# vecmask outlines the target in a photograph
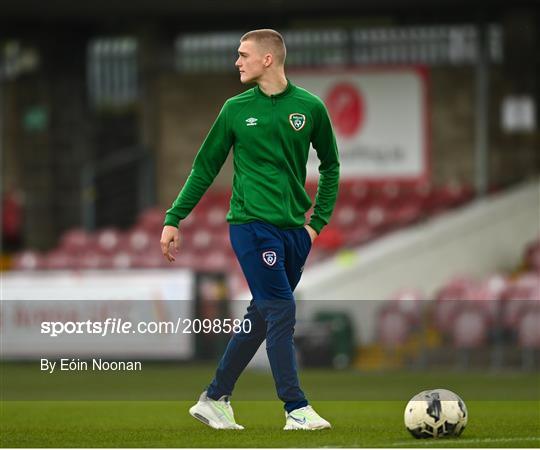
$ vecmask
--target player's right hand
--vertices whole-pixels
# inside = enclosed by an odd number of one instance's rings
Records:
[[[166,225],[163,229],[160,241],[161,249],[164,256],[170,263],[176,260],[172,253],[172,249],[174,248],[174,253],[178,252],[180,243],[179,232],[178,228],[170,225]]]

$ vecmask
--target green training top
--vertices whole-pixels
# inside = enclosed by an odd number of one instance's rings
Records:
[[[335,138],[325,106],[319,98],[305,90],[288,82],[287,88],[279,94],[268,96],[257,86],[227,100],[195,158],[191,172],[179,195],[167,211],[164,224],[175,226],[191,212],[217,175],[227,157],[229,151],[233,146],[234,168],[232,195],[227,220],[233,224],[241,224],[257,220],[272,224],[283,229],[304,226],[305,214],[311,206],[311,200],[305,190],[306,166],[311,142],[320,161],[319,170],[320,176],[314,211],[308,224],[319,233],[329,220],[336,201],[339,177],[339,159]]]

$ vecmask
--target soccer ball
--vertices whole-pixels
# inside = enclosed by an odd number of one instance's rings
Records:
[[[468,414],[466,406],[462,399],[454,393],[445,389],[435,389],[420,392],[409,401],[405,409],[404,416],[405,426],[412,435],[417,438],[436,438],[444,436],[459,436],[466,427],[468,419]]]

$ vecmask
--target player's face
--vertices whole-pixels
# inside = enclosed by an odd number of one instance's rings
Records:
[[[235,63],[235,65],[239,71],[240,75],[240,81],[245,84],[246,83],[256,82],[261,77],[264,72],[264,55],[261,54],[260,50],[253,41],[248,40],[240,43],[238,50],[238,58]]]

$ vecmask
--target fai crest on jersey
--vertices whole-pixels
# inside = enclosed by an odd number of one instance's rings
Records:
[[[289,121],[291,125],[295,131],[299,131],[304,127],[306,120],[305,115],[298,113],[293,113],[289,115]]]
[[[262,257],[265,264],[271,267],[275,265],[277,258],[276,253],[273,251],[266,251],[262,253]]]

